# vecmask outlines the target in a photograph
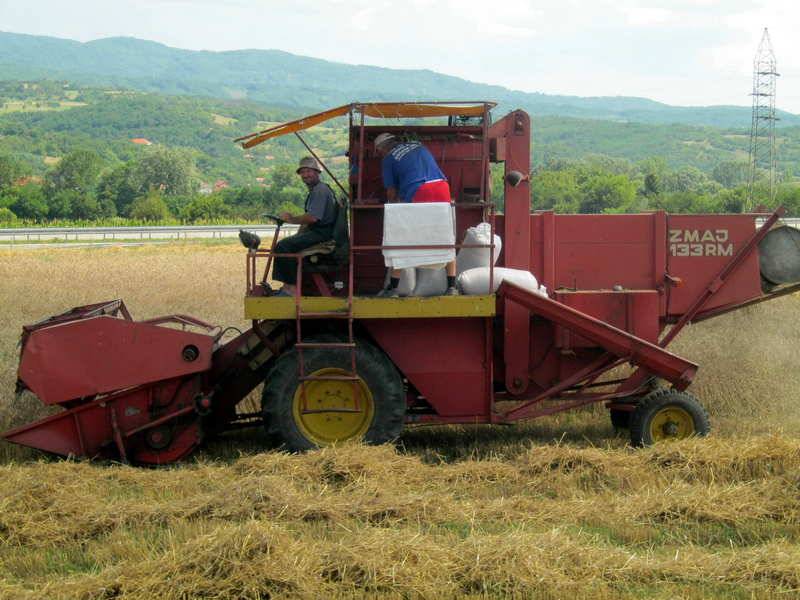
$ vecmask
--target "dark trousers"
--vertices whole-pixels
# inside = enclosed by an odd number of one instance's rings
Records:
[[[328,226],[320,229],[311,230],[281,239],[276,245],[273,267],[273,279],[286,284],[295,285],[297,280],[297,258],[277,256],[281,254],[293,254],[316,244],[332,239],[332,230]]]

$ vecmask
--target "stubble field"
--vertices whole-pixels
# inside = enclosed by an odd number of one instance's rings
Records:
[[[179,465],[159,470],[52,459],[0,442],[0,598],[198,598],[783,598],[800,597],[800,434],[799,297],[790,296],[687,328],[670,349],[702,365],[692,389],[712,414],[712,436],[634,451],[599,407],[509,427],[449,427],[406,429],[396,447],[344,446],[300,456],[262,451],[263,435],[258,429],[224,436]],[[45,414],[35,397],[12,402],[20,326],[78,305],[123,298],[137,319],[182,312],[222,326],[247,327],[242,315],[245,259],[240,246],[174,246],[0,253],[0,427],[4,430]]]

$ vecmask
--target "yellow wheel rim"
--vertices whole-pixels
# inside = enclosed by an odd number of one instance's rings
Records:
[[[650,437],[653,442],[664,440],[685,439],[691,436],[695,433],[695,424],[694,420],[690,414],[684,410],[676,407],[669,407],[661,410],[655,415],[650,425]]]
[[[295,422],[302,435],[319,446],[326,446],[336,442],[361,438],[366,434],[373,420],[374,414],[374,404],[372,395],[367,385],[359,378],[357,382],[359,412],[336,412],[342,409],[355,410],[353,381],[307,381],[305,386],[306,390],[306,411],[303,402],[303,385],[298,385],[293,402],[293,411]],[[336,377],[349,376],[351,372],[336,368],[324,368],[309,375],[313,377]]]

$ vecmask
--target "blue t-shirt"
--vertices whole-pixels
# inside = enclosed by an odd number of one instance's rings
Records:
[[[430,152],[425,146],[418,142],[411,142],[407,143],[398,143],[382,160],[382,174],[385,188],[396,187],[402,200],[407,203],[411,202],[419,188],[425,183],[433,181],[447,180],[438,166]]]

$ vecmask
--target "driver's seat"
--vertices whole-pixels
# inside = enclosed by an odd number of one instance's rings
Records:
[[[334,273],[341,272],[345,264],[349,261],[350,247],[350,242],[348,220],[348,206],[346,197],[336,202],[336,212],[333,230],[333,239],[314,245],[297,253],[303,255],[303,272],[311,274],[318,291],[322,295],[330,295],[329,287],[322,276],[323,273]]]
[[[331,254],[336,248],[336,241],[332,239],[314,245],[297,252],[303,257],[308,257],[318,255]],[[310,262],[316,262],[315,260]]]

